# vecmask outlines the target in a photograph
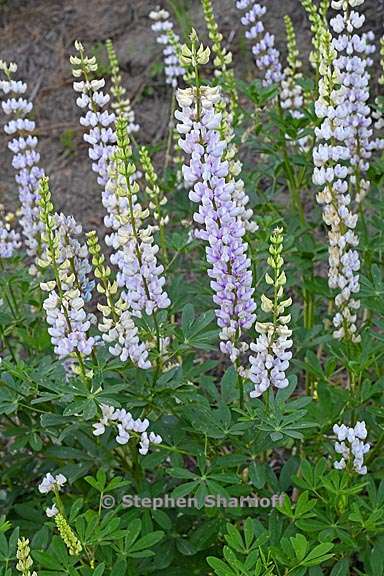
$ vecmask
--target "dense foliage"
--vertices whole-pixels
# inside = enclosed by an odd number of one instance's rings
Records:
[[[0,575],[167,576],[214,574],[221,576],[379,576],[384,574],[384,492],[382,442],[384,438],[383,256],[384,240],[382,101],[376,94],[384,79],[374,72],[375,38],[364,27],[363,0],[300,0],[311,24],[313,45],[309,65],[302,69],[293,24],[286,16],[287,60],[285,68],[271,32],[265,30],[265,7],[251,0],[235,1],[241,30],[256,60],[255,80],[247,83],[238,77],[235,61],[219,30],[211,0],[201,0],[210,41],[202,45],[194,29],[184,40],[173,31],[172,15],[160,8],[150,12],[150,25],[162,49],[170,103],[169,135],[161,148],[140,146],[140,127],[124,87],[112,41],[105,44],[109,60],[107,79],[101,78],[97,60],[77,41],[71,58],[75,96],[96,181],[89,202],[103,202],[106,232],[84,231],[75,217],[56,213],[35,134],[36,122],[26,83],[17,79],[17,65],[0,61],[2,106],[20,201],[16,216],[3,209],[0,215],[1,308],[0,421],[1,480]]]

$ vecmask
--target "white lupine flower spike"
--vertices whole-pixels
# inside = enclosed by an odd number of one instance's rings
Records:
[[[255,343],[250,343],[251,350],[257,354],[250,357],[250,367],[245,374],[254,385],[254,389],[250,394],[251,398],[258,398],[271,387],[279,389],[286,388],[289,383],[286,375],[292,355],[291,348],[293,344],[292,337],[292,332],[289,326],[291,317],[287,310],[292,305],[292,299],[285,296],[284,289],[286,282],[286,276],[284,270],[284,261],[282,256],[283,244],[283,232],[281,228],[276,228],[270,238],[269,256],[267,261],[271,271],[266,273],[265,278],[268,286],[273,287],[273,294],[270,298],[263,294],[261,298],[261,308],[268,316],[267,322],[256,322],[256,330],[259,334]]]
[[[35,122],[27,117],[31,114],[33,107],[32,103],[23,96],[27,90],[27,84],[13,79],[13,75],[17,70],[16,64],[7,65],[0,61],[0,69],[6,76],[6,80],[0,80],[0,90],[8,99],[1,102],[3,111],[10,119],[4,126],[4,132],[13,138],[7,145],[13,155],[12,166],[16,172],[15,178],[18,189],[21,216],[20,223],[28,255],[34,257],[38,256],[42,250],[40,234],[42,227],[39,215],[39,198],[38,191],[40,178],[44,175],[44,171],[39,167],[40,155],[37,150],[38,138],[32,134],[35,129]],[[30,271],[35,273],[35,268],[32,264]]]
[[[153,432],[148,433],[149,423],[148,419],[141,420],[140,418],[135,419],[132,414],[124,409],[116,409],[108,405],[101,405],[102,415],[101,419],[93,425],[93,435],[98,436],[103,435],[108,427],[113,426],[117,429],[116,442],[121,445],[127,444],[132,437],[136,438],[139,443],[138,451],[142,456],[148,453],[150,444],[161,444],[163,440],[161,436]]]
[[[153,22],[151,28],[157,35],[157,43],[163,46],[163,55],[166,83],[171,85],[174,89],[178,86],[179,78],[183,76],[185,72],[184,68],[180,63],[177,51],[177,47],[179,43],[179,36],[173,32],[174,25],[170,18],[169,12],[159,7],[149,13],[149,17]]]
[[[348,2],[333,2],[333,8],[341,11],[330,23],[337,36],[333,38],[330,33],[324,32],[321,48],[319,95],[315,108],[316,114],[322,123],[315,131],[317,141],[313,153],[314,166],[313,183],[321,187],[321,191],[317,194],[317,201],[323,208],[323,220],[328,227],[329,249],[329,286],[337,292],[335,298],[336,312],[333,317],[334,337],[339,340],[361,341],[357,326],[357,311],[361,305],[357,298],[360,288],[359,281],[360,259],[358,251],[359,240],[356,230],[358,217],[356,206],[368,191],[369,183],[365,176],[374,144],[371,140],[372,133],[370,111],[368,104],[369,94],[368,85],[369,75],[366,69],[368,64],[367,55],[371,50],[366,36],[360,36],[357,32],[365,18],[349,8]]]
[[[358,421],[354,427],[348,427],[343,424],[339,425],[335,424],[333,428],[333,432],[337,437],[335,444],[335,449],[336,453],[342,456],[341,459],[334,462],[334,468],[340,470],[349,469],[356,472],[361,475],[367,474],[367,468],[364,464],[364,457],[369,451],[371,447],[369,443],[364,443],[367,437],[366,425],[364,421]]]
[[[246,39],[254,43],[252,47],[252,51],[257,67],[262,74],[263,85],[267,87],[275,83],[280,83],[284,76],[281,65],[279,52],[276,48],[274,35],[265,31],[264,24],[262,19],[266,12],[266,7],[253,0],[236,0],[235,3],[236,8],[241,11],[247,10],[241,17],[241,24],[246,28],[245,35]]]

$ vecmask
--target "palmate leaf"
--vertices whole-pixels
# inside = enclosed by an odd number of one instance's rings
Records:
[[[255,429],[268,433],[273,442],[277,442],[289,438],[303,440],[305,436],[300,432],[303,430],[316,427],[317,423],[305,419],[307,411],[303,408],[311,402],[311,398],[303,397],[292,400],[287,400],[295,387],[295,381],[291,380],[290,387],[279,391],[275,398],[270,395],[267,407],[262,401],[255,401],[250,412],[250,416],[241,418],[242,421],[253,421]]]

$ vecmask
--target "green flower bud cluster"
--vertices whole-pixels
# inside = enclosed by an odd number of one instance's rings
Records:
[[[145,191],[150,199],[149,209],[153,211],[155,221],[160,224],[166,224],[169,218],[162,215],[162,208],[167,202],[167,198],[163,195],[158,182],[158,177],[155,170],[147,148],[144,146],[139,149],[140,160],[142,167],[146,184],[146,187]]]
[[[287,57],[288,67],[286,70],[289,74],[297,78],[298,76],[298,70],[302,67],[302,63],[299,58],[299,52],[297,46],[296,36],[292,20],[288,15],[284,16],[284,21],[286,29],[287,39]]]
[[[30,568],[33,566],[33,561],[30,555],[29,539],[23,538],[17,540],[17,548],[16,557],[18,561],[16,565],[16,570],[20,572],[24,576],[37,576],[37,574],[34,570],[31,574]]]
[[[265,276],[266,284],[273,287],[273,297],[269,298],[264,293],[261,297],[261,307],[264,312],[273,314],[273,324],[276,325],[277,323],[285,325],[289,323],[291,318],[290,314],[285,315],[285,311],[292,303],[292,298],[284,298],[284,288],[286,284],[286,275],[283,269],[284,264],[284,260],[282,256],[283,246],[283,228],[276,228],[270,237],[269,255],[267,262],[271,269],[271,273],[267,272]],[[263,325],[257,322],[256,329],[264,327]],[[261,332],[265,332],[262,328]]]
[[[131,106],[130,99],[126,95],[126,90],[122,85],[122,78],[119,64],[116,52],[110,39],[106,39],[106,46],[111,72],[112,86],[110,91],[113,97],[113,100],[111,105],[117,116],[125,116],[128,121],[128,129],[129,133],[136,132],[139,130],[139,126],[135,122],[135,114]]]
[[[49,187],[49,181],[48,177],[42,177],[40,181],[39,193],[40,197],[39,203],[40,209],[40,220],[44,225],[44,229],[41,234],[41,240],[46,249],[43,255],[37,259],[37,265],[43,268],[50,267],[51,263],[59,259],[59,241],[54,232],[57,227],[54,215],[54,207],[51,198],[51,193]]]
[[[17,69],[17,64],[12,62],[8,63],[3,60],[0,59],[0,71],[4,73],[6,76],[8,80],[10,80],[13,74],[16,73]]]
[[[209,37],[212,43],[212,50],[215,56],[213,62],[215,69],[215,74],[222,82],[224,91],[229,94],[231,102],[231,111],[233,112],[237,109],[238,97],[234,73],[233,69],[228,67],[232,62],[232,53],[224,48],[223,43],[223,36],[220,31],[215,16],[211,0],[201,0],[204,16],[206,23]]]
[[[69,525],[67,521],[64,516],[59,512],[55,517],[55,522],[59,532],[61,538],[66,545],[68,549],[69,554],[73,556],[80,554],[83,549],[81,543],[76,535]]]
[[[329,32],[329,29],[327,21],[327,15],[330,4],[330,0],[320,0],[319,6],[316,5],[313,0],[301,0],[301,4],[307,12],[311,26],[312,40],[313,49],[310,55],[310,63],[316,68],[318,68],[322,59],[321,52],[322,54],[322,45],[324,42],[324,33]]]
[[[98,66],[97,65],[96,56],[88,57],[85,53],[82,43],[76,40],[75,43],[75,48],[78,52],[78,56],[70,56],[70,62],[72,66],[72,73],[75,78],[80,78],[82,75],[87,76],[97,71]]]
[[[190,36],[191,45],[190,47],[185,43],[181,48],[181,52],[179,58],[181,65],[186,67],[195,69],[202,65],[208,64],[210,55],[210,51],[209,47],[204,48],[202,42],[198,47],[199,41],[198,36],[196,30],[192,29]]]
[[[380,38],[380,57],[381,75],[378,81],[380,85],[384,85],[384,36]]]
[[[86,233],[89,252],[92,257],[92,264],[94,268],[94,275],[97,280],[97,284],[96,288],[99,293],[105,295],[107,302],[107,306],[103,306],[99,302],[97,306],[104,316],[115,316],[115,310],[114,297],[118,291],[118,286],[116,281],[111,282],[110,278],[111,274],[111,270],[109,266],[105,264],[105,257],[101,250],[96,231],[90,231]]]

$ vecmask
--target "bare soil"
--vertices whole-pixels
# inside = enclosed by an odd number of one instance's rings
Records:
[[[100,58],[104,58],[103,42],[109,37],[113,40],[121,65],[124,81],[134,106],[141,130],[137,138],[143,143],[160,143],[166,133],[169,114],[170,91],[165,87],[160,65],[161,51],[150,28],[149,11],[159,4],[169,9],[168,1],[143,0],[13,0],[0,0],[0,58],[17,62],[19,69],[19,77],[27,81],[34,102],[37,132],[40,139],[41,163],[51,178],[54,197],[57,209],[72,214],[86,226],[97,226],[102,222],[103,210],[100,200],[100,190],[90,169],[87,148],[82,139],[82,130],[79,124],[79,111],[75,104],[69,60],[75,39],[80,40]],[[268,9],[267,28],[275,34],[279,48],[284,52],[285,38],[283,16],[288,12],[293,18],[303,59],[307,59],[310,43],[309,27],[306,15],[298,0],[264,0]],[[213,0],[221,29],[235,54],[235,63],[241,77],[253,77],[254,71],[251,56],[242,38],[242,30],[233,0]],[[10,154],[6,147],[7,139],[0,130],[0,201],[9,206],[15,206],[17,196]],[[366,0],[365,7],[368,26],[380,37],[383,33],[384,0]],[[205,33],[199,0],[172,0],[185,8],[181,20],[185,23],[192,22],[200,32]],[[0,126],[5,118],[0,115]]]

